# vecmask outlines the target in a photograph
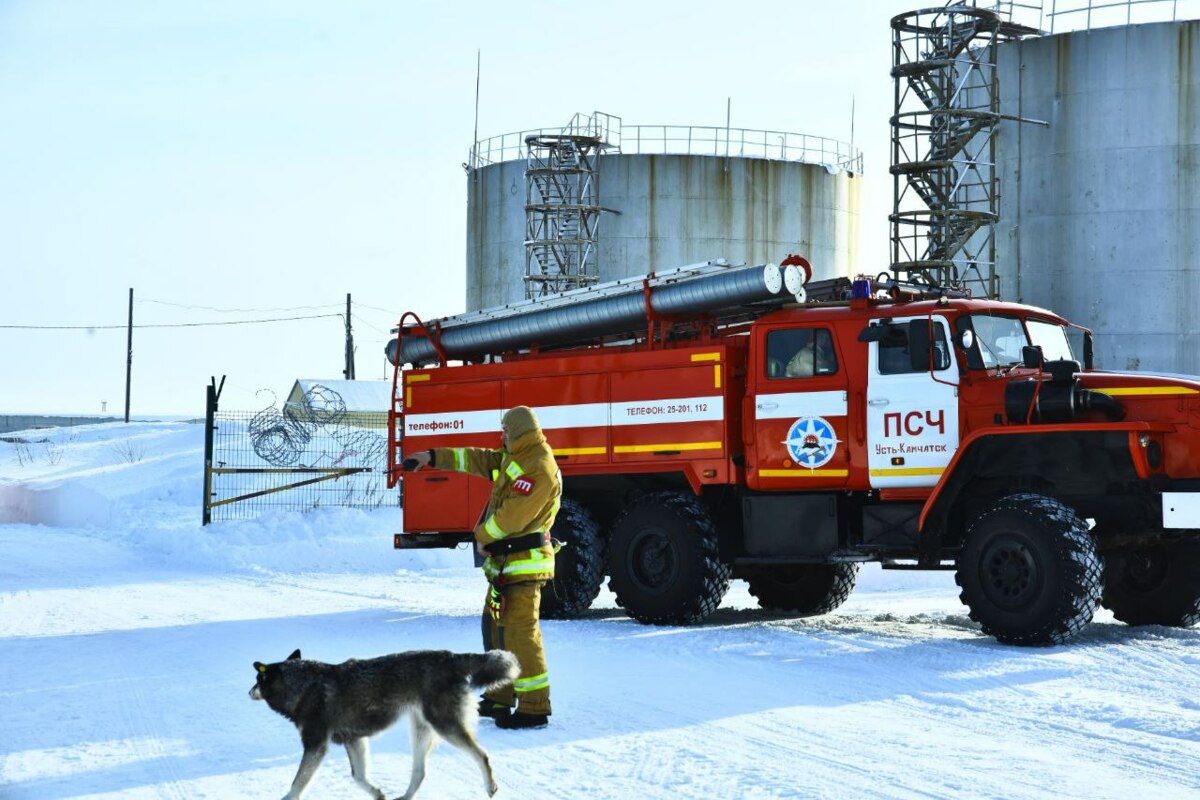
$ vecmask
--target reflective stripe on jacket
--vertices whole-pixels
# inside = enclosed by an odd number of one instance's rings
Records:
[[[481,521],[474,531],[475,541],[487,544],[510,537],[551,530],[560,505],[561,478],[551,450],[542,432],[534,430],[511,442],[512,452],[482,448],[434,448],[434,463],[437,469],[463,472],[491,479],[493,487],[487,508]],[[482,569],[490,580],[502,575],[502,582],[510,583],[535,580],[548,580],[554,577],[554,550],[548,545],[537,549],[518,551],[486,559]]]

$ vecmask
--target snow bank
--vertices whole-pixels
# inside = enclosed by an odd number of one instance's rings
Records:
[[[512,733],[481,724],[478,738],[489,752],[504,796],[765,800],[769,798],[1186,798],[1200,785],[1200,638],[1195,631],[1121,626],[1104,612],[1069,646],[1039,649],[1006,648],[983,636],[965,614],[950,573],[888,572],[868,565],[848,603],[823,618],[793,619],[760,611],[740,581],[706,624],[683,628],[642,626],[622,615],[606,589],[582,620],[544,622],[555,714],[544,731]],[[299,739],[290,723],[247,697],[255,660],[278,660],[299,646],[307,657],[333,661],[410,649],[477,650],[483,583],[466,550],[396,553],[390,545],[400,512],[329,509],[310,514],[272,514],[256,520],[200,526],[201,429],[181,422],[28,432],[0,447],[0,705],[5,711],[0,741],[0,796],[7,800],[263,797],[283,795],[299,763]],[[451,747],[434,752],[421,799],[483,797],[477,767]],[[410,760],[406,725],[374,740],[374,775],[390,797],[406,786]],[[310,787],[312,798],[361,798],[340,754],[331,754]]]

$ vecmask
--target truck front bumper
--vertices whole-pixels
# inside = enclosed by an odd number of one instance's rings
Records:
[[[1162,497],[1162,528],[1167,529],[1200,529],[1200,492],[1163,492]]]

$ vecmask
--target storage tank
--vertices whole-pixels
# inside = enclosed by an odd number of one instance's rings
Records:
[[[999,126],[997,157],[1001,196],[996,238],[1000,296],[1050,308],[1095,331],[1097,364],[1103,368],[1200,373],[1200,204],[1200,21],[1173,21],[1059,33],[1000,45],[998,65],[1002,113],[1047,121],[1049,126],[1004,122]]]
[[[792,133],[691,126],[623,126],[606,124],[595,164],[595,198],[600,207],[590,256],[591,280],[604,282],[721,258],[731,263],[777,263],[789,253],[800,253],[813,264],[814,279],[848,276],[860,271],[855,245],[858,239],[861,156],[844,142]],[[564,129],[541,129],[493,137],[477,143],[466,166],[468,203],[466,309],[473,310],[525,299],[527,219],[527,137],[555,135]]]

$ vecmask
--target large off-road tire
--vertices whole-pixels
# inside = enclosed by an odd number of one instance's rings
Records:
[[[747,577],[750,594],[756,597],[761,607],[770,610],[797,614],[803,616],[824,614],[834,610],[846,601],[855,585],[859,565],[855,563],[787,565],[765,569]]]
[[[720,561],[718,553],[718,533],[707,510],[695,497],[673,492],[660,492],[640,497],[625,508],[614,522],[609,551],[610,586],[619,605],[633,618],[645,624],[690,624],[704,619],[718,607],[728,588],[730,579],[730,567]]]
[[[1004,497],[978,516],[970,525],[958,562],[956,582],[961,588],[960,600],[970,609],[969,617],[982,625],[983,631],[1004,643],[1029,646],[1057,645],[1079,633],[1092,620],[1101,592],[1102,566],[1088,528],[1072,509],[1058,501],[1040,494],[1024,493]]]
[[[599,526],[584,507],[575,501],[564,498],[551,532],[552,536],[565,544],[555,556],[555,578],[543,588],[541,595],[540,614],[543,619],[567,619],[577,617],[588,609],[598,594],[604,578],[604,543]]]
[[[1200,622],[1200,541],[1171,541],[1135,548],[1123,548],[1106,554],[1104,588],[1100,604],[1112,611],[1115,618],[1130,625],[1159,625],[1190,628]]]

